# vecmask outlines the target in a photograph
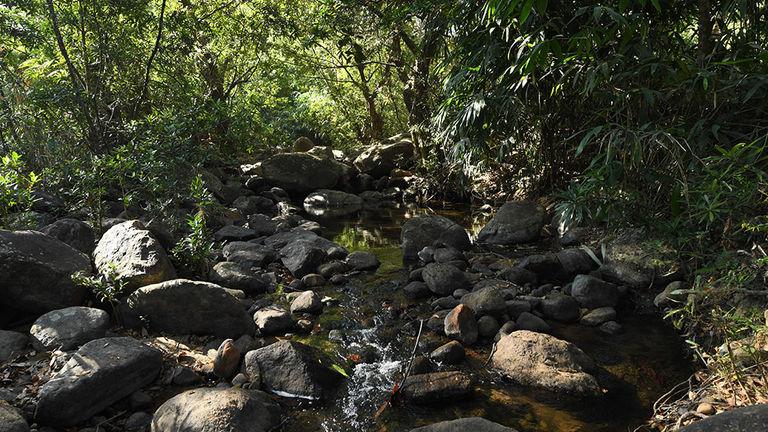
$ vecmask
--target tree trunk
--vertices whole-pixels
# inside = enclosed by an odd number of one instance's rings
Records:
[[[701,66],[705,65],[706,58],[712,53],[713,49],[712,31],[713,31],[712,9],[711,0],[699,0],[698,5],[699,9],[698,24],[698,35],[699,39],[698,48],[698,59]]]

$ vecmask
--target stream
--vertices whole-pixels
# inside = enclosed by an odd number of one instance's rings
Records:
[[[401,224],[409,218],[426,213],[443,215],[462,225],[474,236],[488,217],[447,205],[436,208],[390,208],[331,218],[308,216],[323,225],[323,235],[351,250],[369,250],[377,255],[382,264],[375,274],[359,276],[338,287],[326,288],[321,293],[337,300],[337,304],[327,308],[319,318],[319,331],[294,339],[320,348],[346,369],[349,378],[339,387],[335,396],[322,404],[293,400],[289,417],[281,429],[288,432],[311,431],[363,431],[398,432],[440,421],[462,417],[479,416],[524,432],[605,432],[632,431],[646,423],[651,414],[653,401],[691,374],[680,337],[656,315],[638,315],[630,310],[619,314],[619,321],[625,329],[621,335],[607,336],[596,329],[573,324],[567,325],[551,322],[554,336],[574,343],[620,381],[619,389],[597,400],[584,400],[519,387],[506,382],[483,367],[492,350],[490,344],[480,344],[467,350],[467,359],[460,368],[473,376],[475,387],[474,398],[436,406],[393,405],[376,417],[377,411],[387,399],[407,362],[416,339],[419,319],[428,319],[432,312],[428,301],[408,300],[399,289],[407,283],[408,272],[403,267],[399,241]],[[427,353],[446,341],[435,335],[424,327],[419,352]],[[520,256],[547,249],[548,245],[520,248]],[[334,329],[332,339],[327,336]]]

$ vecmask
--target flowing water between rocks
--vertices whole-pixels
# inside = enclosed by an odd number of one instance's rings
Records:
[[[323,330],[336,330],[329,339],[326,332],[297,339],[323,349],[341,364],[346,364],[349,377],[331,400],[319,405],[297,400],[282,430],[291,432],[318,430],[331,432],[352,431],[407,431],[414,427],[459,417],[478,416],[515,428],[522,432],[631,431],[645,423],[651,413],[651,406],[658,397],[689,375],[691,365],[685,356],[680,338],[657,315],[639,315],[626,311],[618,317],[625,330],[618,336],[607,336],[588,326],[553,324],[553,335],[574,343],[622,382],[618,389],[598,400],[584,400],[513,386],[483,367],[492,347],[482,346],[467,350],[467,359],[460,368],[473,376],[475,387],[474,398],[435,406],[420,406],[397,404],[376,417],[376,412],[387,399],[407,362],[416,339],[419,319],[427,319],[431,314],[429,302],[407,300],[399,289],[408,281],[399,245],[400,227],[408,217],[431,212],[448,217],[461,224],[473,235],[486,219],[449,206],[437,209],[395,208],[331,218],[312,217],[323,225],[325,235],[352,250],[370,250],[383,262],[376,274],[363,276],[339,288],[322,292],[339,300],[338,305],[326,309],[319,319]],[[446,341],[425,328],[419,348],[425,354]],[[539,249],[519,251],[521,255],[536,253]]]

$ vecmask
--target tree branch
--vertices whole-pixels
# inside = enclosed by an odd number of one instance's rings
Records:
[[[47,0],[47,5],[49,16],[52,22],[53,30],[59,50],[66,63],[70,77],[75,88],[79,87],[84,90],[87,88],[84,81],[75,67],[70,58],[61,33],[57,16],[54,7],[53,0]]]
[[[166,0],[162,0],[158,26],[158,30],[154,46],[146,65],[145,75],[140,98],[138,103],[139,107],[146,99],[148,94],[148,88],[152,63],[158,52],[161,43],[164,20],[164,16],[166,5]]]

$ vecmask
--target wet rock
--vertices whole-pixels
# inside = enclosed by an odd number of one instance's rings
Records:
[[[271,283],[269,279],[252,271],[247,266],[234,262],[219,262],[211,270],[209,276],[209,280],[213,283],[229,288],[240,290],[248,294],[260,294],[266,292]]]
[[[79,271],[90,273],[91,265],[88,257],[70,246],[50,236],[35,231],[19,231],[13,232],[0,230],[0,284],[4,293],[0,297],[0,303],[12,309],[32,313],[43,313],[48,311],[81,304],[86,296],[86,288],[75,285],[70,276]]]
[[[758,404],[734,409],[697,421],[690,425],[680,429],[680,432],[753,432],[766,430],[768,426],[768,404]]]
[[[94,339],[103,338],[109,328],[110,322],[108,313],[100,309],[76,306],[49,312],[38,318],[30,329],[31,341],[34,348],[39,351],[47,351],[57,349],[64,351],[68,351]]]
[[[242,291],[228,290],[216,284],[180,279],[142,287],[129,296],[126,303],[125,318],[130,327],[146,326],[150,331],[165,332],[178,335],[213,335],[223,337],[238,337],[244,334],[251,334],[255,331],[254,324],[244,306],[234,295]]]
[[[420,355],[415,357],[411,369],[411,375],[423,374],[427,373],[432,372],[432,365],[430,361],[424,356]]]
[[[580,275],[575,278],[571,288],[571,294],[579,303],[583,307],[590,309],[594,309],[604,307],[615,307],[618,302],[620,296],[620,292],[614,284],[609,283],[588,275]]]
[[[515,328],[518,330],[526,330],[539,333],[548,333],[551,331],[551,327],[543,320],[537,316],[527,312],[522,312],[518,317],[515,324]]]
[[[214,240],[218,242],[246,241],[257,237],[256,231],[245,227],[234,225],[226,225],[214,233]]]
[[[23,353],[29,343],[29,339],[27,335],[19,332],[4,330],[0,330],[0,364],[5,362]]]
[[[291,192],[304,193],[319,189],[331,189],[338,183],[344,172],[344,166],[335,162],[321,159],[305,153],[285,153],[275,155],[262,162],[262,176],[269,182]]]
[[[280,250],[280,254],[282,262],[294,276],[300,278],[315,271],[319,265],[323,263],[327,258],[326,252],[319,246],[312,242],[303,240],[298,240],[288,244]]]
[[[613,320],[616,316],[616,310],[611,307],[604,307],[602,308],[598,308],[591,311],[582,317],[579,323],[586,326],[597,326],[609,321]]]
[[[409,432],[498,432],[516,432],[515,430],[479,417],[464,418],[436,423],[434,424],[413,429]]]
[[[517,319],[522,313],[526,312],[530,312],[532,308],[531,303],[525,300],[505,300],[506,309],[506,313],[513,319]]]
[[[462,363],[465,357],[465,351],[461,343],[455,341],[451,341],[437,348],[430,353],[430,358],[437,362],[450,365]]]
[[[83,253],[90,256],[95,247],[95,236],[92,228],[86,223],[76,219],[63,218],[45,227],[40,231],[65,243]]]
[[[611,335],[615,335],[620,334],[623,330],[622,326],[618,323],[614,321],[608,321],[599,326],[599,330],[604,333]]]
[[[12,406],[4,402],[0,402],[0,432],[29,432],[30,429],[24,417]]]
[[[320,287],[326,284],[326,279],[322,275],[314,273],[309,273],[311,274],[306,275],[301,279],[302,285],[308,288]]]
[[[466,305],[460,304],[450,311],[444,320],[444,332],[447,337],[457,340],[467,345],[472,345],[477,341],[478,335],[478,329],[474,311]]]
[[[364,271],[377,269],[381,263],[375,254],[365,251],[357,251],[349,254],[346,259],[346,264],[354,270]]]
[[[500,245],[512,245],[531,242],[538,239],[541,231],[545,223],[546,213],[542,207],[532,201],[517,201],[504,204],[478,235],[478,242],[482,243]]]
[[[114,403],[154,381],[162,366],[162,355],[159,351],[129,337],[117,337],[93,340],[82,346],[53,378],[41,387],[35,415],[36,422],[47,425],[70,426],[78,424],[100,412]]]
[[[126,282],[128,289],[133,290],[140,287],[176,278],[176,273],[163,247],[139,221],[131,220],[114,226],[105,232],[94,251],[94,260],[95,266],[99,273],[106,276],[111,274]]]
[[[438,216],[421,216],[409,220],[403,224],[401,235],[401,240],[403,251],[403,258],[405,262],[412,262],[418,260],[417,253],[427,246],[431,246],[437,242],[461,250],[465,250],[469,248],[471,244],[467,232],[459,225],[444,217]]]
[[[483,338],[491,338],[496,335],[499,330],[500,326],[498,320],[492,316],[486,315],[478,319],[477,323],[479,336]]]
[[[499,317],[507,312],[507,305],[504,296],[500,290],[490,287],[478,290],[465,295],[461,299],[461,303],[466,305],[472,309],[478,316],[490,315]]]
[[[304,291],[297,296],[291,303],[290,309],[292,313],[316,313],[322,311],[323,307],[320,296],[313,291]]]
[[[531,387],[540,388],[559,393],[597,396],[600,392],[600,386],[593,375],[597,369],[595,363],[582,351],[573,344],[545,334],[528,331],[515,331],[508,335],[502,336],[491,359],[492,367],[517,384]]]
[[[354,213],[360,210],[363,204],[363,200],[359,196],[336,190],[322,189],[309,194],[305,199],[303,203],[304,209],[311,214],[318,210],[331,210],[332,214],[340,215],[345,214]]]
[[[261,372],[262,384],[266,390],[282,396],[317,400],[325,398],[343,377],[332,368],[333,362],[327,356],[317,349],[311,346],[291,341],[283,340],[262,348],[247,353],[245,359],[246,369],[253,361],[257,363]]]
[[[154,414],[151,428],[152,432],[269,432],[279,426],[281,419],[280,407],[266,394],[260,391],[242,389],[243,388],[201,388],[190,390],[173,397],[160,406]]]
[[[467,398],[472,395],[472,387],[470,377],[462,372],[453,371],[451,372],[438,372],[408,376],[401,389],[401,396],[407,401],[418,404],[429,404],[446,401],[454,401]]]
[[[443,264],[431,263],[426,266],[422,274],[424,281],[429,289],[434,293],[440,295],[451,295],[455,290],[468,288],[470,284],[464,272],[448,264]]]
[[[353,161],[354,165],[360,172],[369,174],[376,178],[388,175],[394,169],[403,163],[410,161],[413,155],[414,148],[412,142],[407,139],[403,139],[395,141],[386,142],[369,146]]]
[[[213,372],[216,376],[222,379],[227,380],[233,376],[237,371],[240,361],[241,353],[240,351],[232,339],[227,339],[222,342],[217,351],[214,359]]]
[[[418,281],[414,281],[407,284],[403,289],[405,296],[411,299],[417,299],[431,296],[431,292],[426,284]]]
[[[580,307],[578,302],[573,297],[561,294],[552,294],[542,300],[540,306],[545,317],[562,322],[574,322],[578,320],[580,315]]]
[[[259,310],[254,314],[253,319],[257,328],[262,335],[279,335],[291,330],[294,326],[294,322],[289,312],[279,307],[267,307]]]
[[[222,253],[225,259],[230,262],[240,264],[243,268],[258,267],[264,267],[277,259],[277,256],[273,249],[267,246],[255,243],[247,242],[231,242],[224,246]]]

